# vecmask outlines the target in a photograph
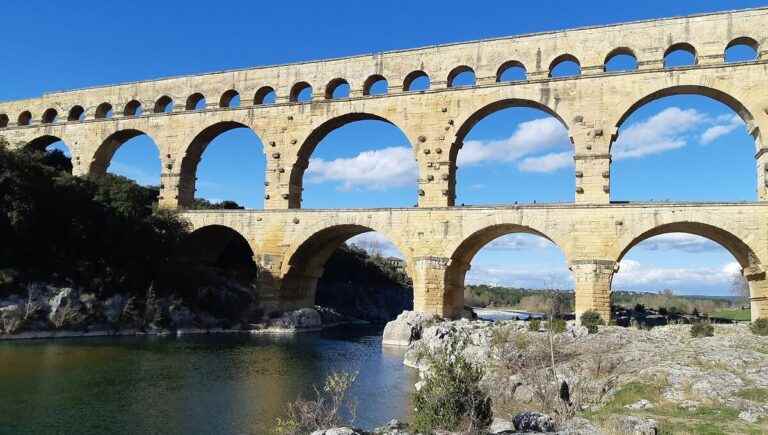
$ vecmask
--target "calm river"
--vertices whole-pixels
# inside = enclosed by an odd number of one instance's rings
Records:
[[[369,428],[384,424],[392,417],[407,418],[409,406],[408,397],[418,373],[402,365],[402,351],[381,347],[381,328],[350,327],[290,336],[210,335],[203,336],[131,338],[95,338],[0,342],[0,434],[267,434],[274,419],[281,414],[286,404],[300,395],[310,397],[312,386],[321,383],[326,375],[335,370],[359,370],[359,377],[352,394],[359,401],[356,425]]]

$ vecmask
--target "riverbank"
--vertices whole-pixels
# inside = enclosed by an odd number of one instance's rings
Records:
[[[691,325],[668,325],[648,329],[602,326],[595,335],[569,321],[563,333],[550,334],[542,324],[541,330],[531,330],[530,322],[512,321],[485,322],[464,320],[443,322],[432,319],[421,321],[412,314],[406,313],[385,328],[384,341],[396,342],[391,335],[397,333],[407,346],[404,364],[419,369],[422,383],[429,370],[429,355],[453,348],[451,344],[459,340],[466,344],[460,350],[465,359],[485,368],[481,384],[492,400],[494,417],[498,427],[525,412],[537,412],[547,415],[560,433],[606,434],[622,433],[768,433],[768,337],[753,334],[746,323],[713,325],[713,337],[691,337]],[[563,388],[568,388],[568,406],[560,407]],[[546,376],[553,371],[557,374],[554,378]]]

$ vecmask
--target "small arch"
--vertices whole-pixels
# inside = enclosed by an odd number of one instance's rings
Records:
[[[349,84],[345,79],[341,78],[337,78],[330,81],[326,87],[325,98],[330,100],[331,99],[335,99],[348,98],[350,95],[350,88]]]
[[[105,102],[97,106],[95,114],[95,119],[104,119],[111,118],[113,114],[112,106],[109,102]]]
[[[254,105],[261,105],[274,104],[276,101],[276,94],[273,88],[269,86],[264,86],[257,91],[254,97]]]
[[[58,114],[57,110],[53,108],[49,108],[44,112],[41,120],[43,124],[48,124],[53,123],[56,121]]]
[[[17,119],[17,124],[21,126],[26,126],[30,125],[32,117],[31,112],[27,111],[22,111],[19,115]]]
[[[70,121],[83,121],[85,118],[85,111],[83,107],[79,105],[75,105],[69,111],[67,120]]]
[[[449,74],[447,80],[447,87],[476,86],[476,78],[474,70],[468,66],[464,65],[454,68]]]
[[[675,68],[696,65],[698,61],[696,49],[690,43],[677,43],[670,46],[664,53],[664,68]]]
[[[616,72],[637,70],[637,58],[633,51],[627,47],[620,47],[611,51],[606,57],[604,63],[604,72]]]
[[[430,89],[431,84],[429,76],[423,71],[418,70],[410,73],[405,77],[403,84],[403,89],[405,92],[416,91],[424,91]]]
[[[153,110],[154,113],[168,113],[172,112],[174,107],[174,103],[171,97],[166,95],[162,95],[159,99],[156,100]]]
[[[748,37],[740,37],[731,41],[726,47],[724,54],[724,59],[726,63],[744,62],[757,60],[759,57],[759,44],[755,39]]]
[[[368,77],[364,83],[363,90],[363,95],[367,96],[380,95],[384,95],[388,93],[388,83],[386,79],[382,75],[376,74]]]
[[[497,82],[522,81],[527,80],[527,72],[525,66],[521,62],[512,60],[514,61],[508,61],[502,64],[497,71],[496,80]]]
[[[187,98],[185,106],[185,109],[189,111],[196,110],[204,110],[206,107],[206,101],[204,95],[200,93],[194,93]]]
[[[9,117],[5,114],[0,114],[0,128],[5,128],[8,126],[9,122]]]
[[[550,63],[549,70],[549,77],[551,78],[581,76],[581,68],[579,60],[574,55],[566,53],[557,57]]]
[[[240,96],[238,92],[234,89],[230,89],[223,93],[220,99],[219,103],[219,107],[226,108],[235,108],[240,106]]]
[[[309,83],[305,82],[300,82],[295,84],[292,88],[290,92],[289,99],[290,102],[297,102],[302,103],[311,101],[313,97],[313,92],[312,87]]]
[[[124,116],[128,117],[135,116],[140,116],[143,112],[142,106],[140,102],[136,100],[132,100],[127,103],[124,109]]]

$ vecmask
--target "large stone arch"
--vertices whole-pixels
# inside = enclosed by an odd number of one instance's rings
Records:
[[[673,221],[645,228],[619,239],[615,245],[616,249],[616,265],[620,262],[629,250],[641,242],[651,237],[668,233],[685,233],[704,237],[718,244],[727,250],[736,260],[742,268],[742,273],[748,282],[752,307],[752,320],[768,316],[768,282],[765,269],[757,251],[751,245],[755,241],[744,241],[748,237],[736,235],[734,231],[726,229],[721,226],[697,221]]]
[[[71,153],[72,151],[71,147],[60,137],[56,135],[48,134],[36,137],[28,141],[24,147],[30,149],[39,151],[43,151],[52,144],[60,141],[64,143]]]
[[[216,264],[229,246],[237,245],[238,250],[246,250],[250,252],[250,259],[252,262],[254,255],[254,251],[246,237],[237,230],[229,226],[220,224],[209,224],[196,228],[190,232],[182,242],[179,249],[179,257],[185,260],[201,262],[205,264]]]
[[[329,119],[325,118],[319,124],[312,126],[309,133],[301,143],[296,153],[296,160],[291,169],[289,179],[288,208],[300,208],[301,206],[304,173],[308,167],[310,158],[318,145],[328,134],[353,122],[369,120],[381,121],[389,124],[399,129],[409,141],[413,149],[413,143],[407,129],[397,123],[386,116],[368,111],[355,111],[333,117]]]
[[[410,252],[398,237],[382,225],[378,225],[366,219],[352,217],[348,219],[343,218],[320,222],[297,235],[289,244],[289,248],[285,253],[281,271],[282,280],[280,291],[281,300],[288,306],[296,307],[313,305],[317,283],[324,270],[324,266],[335,250],[352,237],[369,232],[377,232],[383,235],[396,246],[404,256],[407,273],[411,276],[412,272]]]
[[[511,234],[530,234],[544,238],[559,247],[568,261],[569,257],[564,239],[553,232],[539,229],[532,225],[516,223],[482,223],[476,225],[468,231],[464,232],[465,236],[448,246],[446,250],[449,256],[445,269],[443,298],[442,302],[445,312],[450,313],[454,316],[461,312],[464,302],[464,290],[466,274],[469,270],[471,261],[481,249],[496,238]]]
[[[228,131],[239,128],[245,128],[253,132],[260,141],[263,141],[262,135],[255,129],[247,119],[235,118],[230,117],[225,119],[218,119],[214,122],[209,124],[194,135],[191,139],[186,142],[186,146],[180,159],[181,160],[179,168],[177,197],[178,205],[183,208],[193,205],[196,186],[196,180],[197,170],[203,154],[210,143],[219,136]]]
[[[131,139],[143,135],[150,137],[157,147],[158,155],[159,160],[162,150],[158,147],[160,146],[151,135],[147,134],[145,131],[133,128],[127,128],[113,132],[103,140],[94,153],[90,162],[89,167],[88,174],[100,176],[106,174],[109,165],[116,151],[125,143]]]
[[[697,84],[682,84],[678,85],[666,86],[647,94],[639,99],[626,101],[627,106],[615,112],[619,115],[614,124],[616,128],[621,127],[626,120],[636,111],[641,107],[656,100],[667,97],[677,95],[699,95],[707,97],[722,103],[729,107],[741,117],[747,125],[751,125],[754,121],[754,117],[752,113],[740,99],[734,96],[729,92],[709,86]]]
[[[615,245],[617,250],[616,261],[620,262],[629,250],[648,238],[668,233],[685,233],[700,236],[716,242],[731,253],[744,270],[762,270],[762,264],[755,250],[738,236],[722,227],[706,223],[694,221],[673,221],[673,222],[658,224],[649,228],[645,228],[639,232],[635,232],[619,239]]]
[[[478,108],[474,108],[461,116],[457,119],[454,140],[450,142],[448,156],[448,165],[447,184],[444,188],[447,190],[448,204],[450,206],[454,205],[457,180],[457,164],[458,154],[468,133],[481,121],[487,117],[495,113],[506,109],[515,107],[537,109],[548,115],[552,116],[560,122],[567,130],[569,127],[562,114],[547,104],[533,99],[519,98],[506,98],[502,99],[496,99],[490,102],[485,99],[481,99],[486,103]]]

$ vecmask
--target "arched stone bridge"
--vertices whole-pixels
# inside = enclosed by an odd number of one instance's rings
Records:
[[[270,271],[275,300],[288,305],[308,304],[325,259],[340,242],[353,235],[373,228],[389,236],[406,256],[416,288],[416,308],[448,316],[457,314],[464,274],[474,253],[491,238],[511,232],[533,232],[549,238],[563,249],[576,277],[577,311],[594,308],[607,315],[611,276],[624,251],[647,236],[673,231],[700,234],[726,246],[742,265],[752,288],[753,316],[768,315],[765,273],[762,264],[768,254],[766,211],[768,196],[768,147],[764,147],[760,133],[768,130],[768,93],[765,86],[768,32],[768,8],[757,9],[518,36],[326,60],[161,79],[47,94],[33,99],[0,103],[0,133],[15,147],[44,147],[60,139],[70,147],[75,174],[104,174],[115,151],[127,140],[145,133],[157,143],[162,164],[161,206],[185,208],[194,198],[196,169],[206,147],[217,135],[236,127],[249,127],[261,138],[267,158],[264,212],[186,212],[194,227],[228,226],[246,237],[261,265]],[[610,203],[611,149],[621,125],[636,109],[653,100],[675,94],[700,94],[725,103],[744,120],[749,133],[755,138],[756,202],[748,204],[614,204]],[[456,159],[466,134],[477,122],[495,111],[514,106],[535,107],[556,117],[567,128],[574,147],[576,187],[571,205],[487,208],[455,207]],[[300,210],[303,175],[315,147],[330,131],[363,118],[382,120],[398,126],[410,141],[419,167],[418,208],[390,210]],[[751,46],[757,53],[755,60],[726,64],[723,52],[735,44]],[[690,67],[666,68],[664,57],[675,50],[689,51],[696,59]],[[634,56],[638,68],[623,72],[607,72],[605,65],[618,54]],[[580,64],[579,76],[552,77],[552,70],[565,60]],[[501,74],[510,66],[524,67],[526,79],[503,83]],[[478,79],[474,86],[453,86],[456,74],[472,70]],[[432,80],[429,90],[411,91],[412,81],[423,75]],[[386,79],[388,92],[373,96],[372,84]],[[340,84],[350,85],[350,95],[334,99],[334,91]],[[315,91],[312,101],[299,101],[299,93],[309,87]],[[274,91],[277,102],[267,104],[265,96]],[[708,175],[702,182],[717,182]]]

